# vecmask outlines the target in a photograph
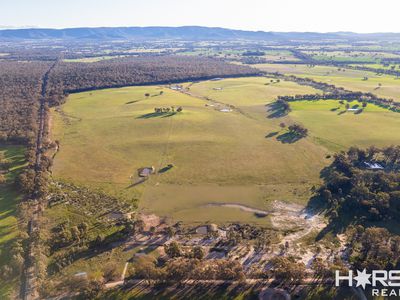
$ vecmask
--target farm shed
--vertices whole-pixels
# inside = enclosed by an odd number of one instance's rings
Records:
[[[170,89],[173,90],[182,90],[182,86],[178,85],[173,85],[175,86],[171,86]]]
[[[155,169],[153,165],[152,167],[146,167],[138,169],[138,173],[139,177],[146,177],[150,176],[150,175],[155,173]]]
[[[364,163],[368,169],[375,170],[383,170],[384,168],[383,166],[378,163],[370,162],[364,162]]]

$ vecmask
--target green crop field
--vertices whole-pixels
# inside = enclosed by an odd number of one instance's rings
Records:
[[[53,175],[57,178],[103,188],[112,192],[140,199],[139,205],[142,210],[179,220],[190,222],[211,221],[215,222],[242,221],[265,224],[269,223],[266,218],[256,218],[252,213],[233,208],[225,208],[223,215],[221,207],[208,207],[209,204],[237,203],[260,209],[267,208],[268,201],[277,199],[304,203],[308,199],[310,186],[319,182],[319,171],[325,164],[326,150],[306,139],[294,144],[286,144],[265,137],[272,132],[279,131],[279,119],[267,118],[266,104],[272,101],[276,95],[284,93],[296,94],[313,92],[311,88],[299,86],[291,82],[271,83],[269,78],[245,78],[205,82],[189,85],[192,97],[165,87],[151,86],[102,90],[71,95],[61,111],[54,113],[54,139],[62,142],[54,163]],[[145,183],[136,185],[138,168],[152,166],[159,170],[173,163],[173,168],[161,174],[154,175]],[[221,112],[217,104],[196,96],[202,92],[214,100],[235,105],[237,109],[230,112]],[[172,115],[154,115],[154,107],[183,106],[183,112]],[[213,90],[217,86],[223,90]]]
[[[396,144],[400,139],[400,132],[393,128],[400,128],[400,114],[369,104],[362,113],[356,113],[352,111],[347,111],[345,105],[341,104],[336,100],[322,100],[318,101],[307,101],[291,102],[292,112],[288,115],[296,121],[303,124],[310,132],[310,137],[314,139],[318,143],[334,151],[345,150],[351,146],[358,146],[364,148],[373,145],[380,147]],[[349,102],[350,107],[357,107],[361,104],[357,102]]]
[[[3,184],[0,183],[0,250],[1,248],[0,257],[0,267],[9,262],[10,258],[9,252],[10,244],[18,235],[19,231],[16,213],[17,205],[22,197],[17,191],[13,183],[15,177],[25,165],[24,152],[24,148],[19,146],[10,146],[0,145],[0,154],[11,163],[10,172],[5,175],[7,181]],[[16,288],[19,280],[18,275],[10,281],[6,281],[0,280],[0,299],[8,299],[11,293],[16,292]]]
[[[311,78],[315,80],[331,84],[348,89],[353,91],[370,92],[382,97],[392,98],[397,101],[400,101],[400,80],[393,76],[385,75],[378,75],[373,72],[354,70],[328,66],[320,66],[310,67],[306,65],[278,64],[261,64],[256,66],[262,70],[272,72],[279,72],[285,74]],[[364,76],[369,79],[365,81]]]

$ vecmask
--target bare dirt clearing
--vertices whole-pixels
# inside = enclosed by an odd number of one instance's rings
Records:
[[[327,224],[323,217],[311,211],[306,209],[300,205],[292,203],[286,203],[278,201],[274,201],[273,206],[273,212],[270,214],[271,222],[274,228],[287,231],[295,231],[283,237],[282,243],[290,242],[289,243],[296,241],[309,234],[313,231],[321,231]]]

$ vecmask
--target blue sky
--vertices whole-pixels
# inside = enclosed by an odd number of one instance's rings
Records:
[[[339,31],[372,32],[400,32],[400,23],[398,19],[400,12],[400,0],[286,0],[247,0],[243,1],[233,0],[65,0],[0,0],[0,27],[38,27],[55,28],[78,27],[119,26],[177,26],[190,25],[213,26],[250,30],[281,31],[316,31],[320,32]]]

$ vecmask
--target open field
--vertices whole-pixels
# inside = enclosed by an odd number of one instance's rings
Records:
[[[391,98],[397,101],[400,101],[400,79],[396,79],[394,76],[382,75],[378,75],[372,72],[362,71],[326,66],[320,66],[310,67],[306,65],[278,64],[262,64],[254,66],[264,71],[273,72],[278,72],[290,75],[295,75],[301,77],[308,77],[323,82],[336,85],[353,91],[370,92],[382,97]],[[364,80],[364,76],[368,78],[368,80]]]
[[[113,56],[111,55],[107,55],[103,56],[99,56],[82,58],[70,59],[63,59],[64,62],[75,62],[90,63],[97,62],[105,60],[114,59],[125,57],[127,56],[123,55]]]
[[[19,231],[16,211],[18,202],[21,200],[22,196],[17,191],[13,183],[15,177],[25,165],[24,156],[24,148],[19,146],[9,146],[0,145],[0,152],[5,156],[3,157],[11,162],[10,172],[6,176],[6,184],[0,184],[0,250],[1,248],[0,257],[0,267],[3,266],[10,261],[10,244],[18,235]],[[7,282],[0,280],[0,299],[8,299],[11,293],[16,292],[15,290],[18,284],[19,278],[17,277]]]
[[[350,61],[354,62],[355,61],[359,61],[360,63],[365,62],[378,62],[384,58],[399,58],[400,56],[392,53],[376,52],[346,51],[332,51],[328,52],[320,51],[304,51],[304,53],[310,55],[313,59],[323,61],[328,61],[343,62]]]
[[[338,100],[323,100],[319,101],[307,101],[291,102],[292,111],[289,116],[309,129],[310,135],[313,138],[319,143],[333,151],[344,150],[352,146],[357,146],[364,148],[373,145],[380,147],[396,144],[400,139],[400,132],[393,128],[400,128],[400,114],[389,111],[371,104],[366,107],[363,112],[358,114],[351,111],[346,111],[345,106],[340,104]],[[355,105],[359,106],[359,102],[349,102],[351,107]]]
[[[139,206],[142,210],[189,222],[214,222],[239,221],[269,225],[269,218],[257,218],[254,214],[233,208],[226,208],[223,215],[221,208],[207,206],[216,203],[235,203],[266,210],[271,199],[302,203],[307,202],[310,187],[319,182],[319,172],[328,161],[324,158],[327,151],[306,138],[294,144],[286,144],[266,137],[269,133],[278,131],[280,119],[268,118],[265,105],[273,100],[275,96],[284,93],[294,94],[312,92],[311,88],[298,86],[291,82],[272,83],[266,78],[244,78],[203,82],[189,86],[192,96],[165,87],[153,86],[102,90],[71,95],[66,103],[54,116],[53,138],[60,141],[60,151],[56,156],[53,171],[54,177],[106,189],[118,194],[140,198]],[[163,173],[153,175],[146,183],[135,185],[138,167],[153,166],[159,170],[173,163],[173,168]],[[155,114],[154,107],[183,106],[183,112],[174,114]],[[217,106],[226,104],[235,105],[235,109],[229,112],[220,112]],[[203,92],[216,99],[209,101],[197,95]],[[214,86],[222,87],[222,90],[214,91]]]
[[[391,112],[371,104],[360,114],[348,111],[337,101],[291,102],[292,111],[288,116],[278,117],[272,116],[265,106],[273,102],[277,95],[291,95],[317,92],[311,88],[290,82],[277,82],[269,78],[253,77],[200,82],[184,84],[182,92],[172,90],[165,86],[131,87],[73,94],[63,106],[54,113],[54,140],[60,140],[60,150],[56,157],[53,170],[56,178],[104,189],[112,193],[139,199],[139,206],[142,211],[189,223],[208,222],[222,223],[231,222],[246,222],[271,226],[269,217],[260,217],[247,208],[269,210],[272,199],[305,204],[310,195],[310,187],[319,182],[319,172],[330,161],[325,158],[326,154],[353,146],[367,147],[371,145],[384,146],[396,143],[400,136],[393,128],[400,126],[400,114]],[[310,131],[310,137],[297,141],[288,141],[283,138],[287,132],[279,126],[282,122],[289,124],[296,122],[304,124]],[[138,183],[137,169],[151,165],[164,172],[152,175],[145,183]],[[154,113],[154,107],[183,106],[183,111],[179,113]],[[241,206],[222,207],[223,204],[236,204]],[[170,163],[174,167],[165,169]]]
[[[264,56],[263,57],[268,60],[273,61],[295,61],[300,60],[294,56],[291,51],[277,50],[267,50]]]
[[[318,90],[305,86],[301,86],[292,82],[277,82],[275,79],[259,77],[252,77],[248,78],[227,79],[220,81],[206,81],[193,84],[190,88],[190,93],[215,100],[215,101],[232,105],[240,109],[252,118],[256,118],[261,121],[265,122],[265,105],[272,102],[280,95],[290,95],[316,93],[319,91]]]
[[[182,52],[179,54],[187,55],[210,56],[223,58],[236,59],[241,59],[247,57],[242,55],[246,51],[242,50],[223,50],[217,51],[213,49],[207,48],[198,48],[191,51]],[[271,61],[297,61],[298,59],[293,55],[291,51],[285,50],[264,50],[265,54],[257,57],[265,59]]]

